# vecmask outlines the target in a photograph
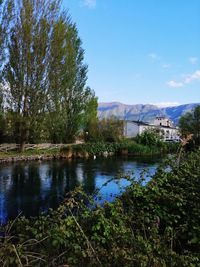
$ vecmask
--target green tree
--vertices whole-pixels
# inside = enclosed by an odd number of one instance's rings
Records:
[[[63,13],[62,15],[55,25],[53,30],[52,39],[52,43],[50,52],[49,77],[49,84],[48,95],[49,99],[48,104],[48,110],[49,112],[47,122],[49,127],[50,137],[53,142],[73,142],[82,127],[87,109],[94,95],[90,88],[86,86],[87,76],[87,65],[83,64],[84,56],[84,51],[81,46],[82,44],[80,39],[78,36],[78,32],[76,26],[67,15]]]
[[[5,50],[6,44],[7,39],[10,28],[10,23],[12,16],[13,5],[13,1],[11,0],[0,0],[0,62],[1,64],[0,71],[2,71],[2,67],[6,56]]]
[[[92,107],[96,110],[96,106],[91,104],[92,99],[96,97],[89,87],[86,86],[87,76],[87,65],[83,63],[84,57],[84,51],[81,46],[82,44],[76,26],[67,14],[60,9],[60,0],[7,0],[11,11],[11,21],[9,31],[4,31],[2,26],[0,33],[6,32],[6,58],[2,59],[3,72],[2,73],[5,94],[4,99],[8,107],[9,121],[9,131],[12,132],[16,142],[20,144],[20,150],[23,151],[25,142],[36,142],[49,139],[54,142],[69,142],[73,141],[80,130],[84,128],[88,111],[92,113]]]
[[[194,147],[196,147],[200,146],[200,106],[198,106],[192,111],[187,113],[180,118],[179,122],[179,126],[181,130],[182,136],[185,137],[190,134],[193,134],[193,138],[192,139]],[[190,145],[192,145],[191,142]]]
[[[98,102],[97,97],[95,97],[94,93],[89,96],[88,103],[86,107],[85,114],[83,118],[83,127],[85,140],[88,140],[89,133],[90,134],[92,135],[93,128],[96,127],[98,121],[97,114]]]
[[[10,23],[12,16],[12,10],[13,6],[11,0],[0,0],[0,142],[4,142],[5,141],[6,121],[6,116],[4,108],[4,87],[2,83],[2,72],[3,68],[6,58],[6,43],[8,39],[8,35],[10,28]]]
[[[25,142],[29,139],[29,131],[44,111],[46,100],[46,91],[48,80],[46,79],[47,75],[47,70],[51,40],[51,34],[56,16],[59,9],[59,0],[40,0],[36,1],[32,0],[13,0],[13,13],[12,26],[10,30],[10,35],[8,39],[7,54],[8,59],[4,69],[4,84],[6,84],[8,89],[7,93],[9,101],[9,108],[11,112],[15,127],[14,131],[16,138],[16,142],[20,143],[21,150],[23,150]]]
[[[116,142],[120,140],[122,138],[123,134],[123,121],[121,121],[115,118],[108,118],[110,119],[105,119],[99,120],[92,122],[90,126],[90,130],[88,133],[88,138],[86,138],[90,141],[95,141],[112,142]]]
[[[135,141],[140,144],[145,145],[150,147],[155,146],[161,146],[163,145],[161,132],[159,131],[157,131],[153,129],[151,130],[146,130],[141,134],[136,136]]]
[[[0,143],[4,141],[5,127],[5,120],[4,116],[3,103],[3,95],[1,91],[0,92]]]

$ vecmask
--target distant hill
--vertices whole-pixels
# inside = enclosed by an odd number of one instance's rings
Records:
[[[98,106],[98,117],[101,118],[109,118],[114,116],[115,117],[120,119],[131,120],[139,120],[147,122],[150,122],[154,120],[156,116],[164,115],[164,116],[168,117],[176,124],[177,124],[180,117],[187,112],[190,111],[200,104],[196,103],[180,105],[178,106],[168,107],[162,108],[164,107],[159,107],[155,105],[148,104],[142,105],[144,104],[128,105],[117,102],[112,102],[110,103],[99,103]]]

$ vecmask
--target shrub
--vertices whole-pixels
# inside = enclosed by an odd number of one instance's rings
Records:
[[[123,122],[117,119],[113,118],[109,119],[103,119],[96,122],[90,125],[90,127],[88,130],[86,138],[86,141],[91,142],[117,142],[120,140],[121,140],[123,133]]]
[[[148,266],[156,267],[174,266],[200,266],[200,230],[199,226],[200,216],[200,181],[199,177],[200,169],[200,150],[188,155],[183,155],[179,165],[175,159],[167,162],[157,170],[156,174],[146,186],[142,186],[142,179],[138,181],[132,180],[131,184],[122,195],[112,203],[105,203],[104,206],[99,206],[80,189],[70,193],[63,204],[56,211],[50,210],[48,214],[29,219],[20,218],[1,229],[0,246],[0,261],[3,266],[58,266],[62,265],[77,266]]]
[[[137,143],[151,147],[155,146],[160,147],[166,146],[165,145],[161,138],[159,133],[153,130],[147,130],[142,133],[142,134],[136,136],[135,140]]]

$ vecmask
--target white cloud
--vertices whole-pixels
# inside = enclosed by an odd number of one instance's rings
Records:
[[[187,76],[184,82],[185,83],[187,84],[192,82],[196,80],[199,80],[200,82],[200,70],[195,71],[194,73]]]
[[[182,76],[185,78],[183,79],[182,77],[182,81],[179,82],[172,80],[168,82],[167,83],[168,86],[174,88],[182,87],[187,84],[189,84],[195,81],[200,81],[200,70],[196,70],[194,73]]]
[[[83,5],[91,9],[95,8],[96,6],[96,0],[84,0],[83,3]]]
[[[151,58],[152,61],[155,61],[160,60],[160,56],[157,54],[153,52],[147,55],[149,56],[147,57]]]
[[[181,82],[177,82],[173,80],[172,80],[168,82],[167,81],[167,85],[172,88],[178,88],[183,87],[184,84]]]
[[[190,57],[189,60],[190,63],[194,65],[197,63],[198,59],[197,57]]]
[[[158,103],[152,103],[150,104],[155,105],[159,107],[168,107],[177,106],[180,104],[177,102],[160,102]]]
[[[164,69],[168,69],[172,66],[169,64],[164,63],[163,65],[162,63],[162,68]]]

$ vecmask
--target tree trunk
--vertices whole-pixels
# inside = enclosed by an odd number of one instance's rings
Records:
[[[21,122],[20,133],[20,143],[19,150],[20,152],[24,152],[25,146],[26,140],[27,142],[28,131],[27,126],[25,121],[23,121]]]
[[[20,152],[24,152],[25,146],[25,141],[21,141],[20,143],[19,150]]]

